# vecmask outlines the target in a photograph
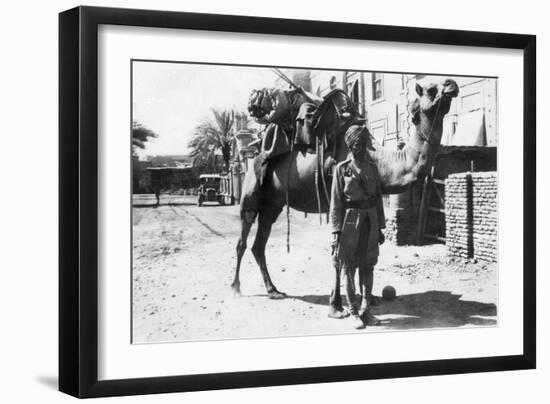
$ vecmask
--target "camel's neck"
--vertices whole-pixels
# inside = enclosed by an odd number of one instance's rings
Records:
[[[415,126],[408,141],[403,150],[407,158],[406,170],[410,172],[417,178],[423,177],[431,167],[436,155],[439,150],[442,131],[442,119],[435,122],[433,127],[426,125],[419,125]]]
[[[404,188],[421,178],[423,178],[431,167],[438,150],[442,131],[442,119],[438,119],[431,125],[421,123],[415,126],[407,143],[402,150],[396,151],[385,150],[380,144],[373,144],[376,150],[371,153],[377,164],[385,193],[395,193],[402,192]],[[426,139],[430,139],[429,143]]]

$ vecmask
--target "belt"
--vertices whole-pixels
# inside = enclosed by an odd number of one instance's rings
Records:
[[[365,200],[361,201],[350,201],[345,203],[344,205],[346,209],[369,209],[375,207],[375,205],[373,201],[368,200]]]

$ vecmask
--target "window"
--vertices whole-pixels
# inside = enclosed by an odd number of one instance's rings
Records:
[[[355,72],[348,72],[346,75],[345,90],[346,92],[354,103],[358,104],[360,103],[359,92],[359,83],[358,74]]]
[[[372,100],[374,101],[379,99],[383,97],[383,92],[382,73],[373,73],[372,76]]]

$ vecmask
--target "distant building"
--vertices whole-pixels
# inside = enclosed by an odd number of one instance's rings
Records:
[[[189,155],[158,155],[150,156],[148,155],[144,157],[147,159],[145,160],[150,162],[153,167],[193,167],[193,157]]]
[[[193,157],[186,155],[147,155],[140,159],[135,155],[132,162],[133,193],[137,194],[142,193],[153,193],[155,187],[160,187],[164,191],[176,191],[194,188],[198,186],[198,174],[193,167]],[[151,169],[165,168],[160,179],[159,172]],[[152,173],[157,173],[154,179]]]

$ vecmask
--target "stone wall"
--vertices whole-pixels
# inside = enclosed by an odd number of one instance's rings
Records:
[[[446,244],[450,255],[463,258],[473,258],[488,261],[497,262],[497,172],[474,172],[472,173],[464,173],[452,174],[447,177],[445,184],[446,236]]]

